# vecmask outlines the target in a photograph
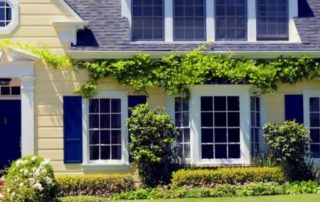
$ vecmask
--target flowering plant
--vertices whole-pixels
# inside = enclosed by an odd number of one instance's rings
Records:
[[[8,173],[6,177],[5,183],[4,194],[4,201],[27,201],[48,202],[52,201],[55,197],[57,186],[54,176],[52,167],[49,163],[49,160],[36,156],[26,156],[12,163],[11,167],[8,169]]]

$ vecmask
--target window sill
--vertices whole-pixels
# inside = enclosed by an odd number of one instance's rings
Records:
[[[122,163],[120,164],[114,163],[110,164],[102,163],[85,163],[87,164],[82,164],[81,166],[84,171],[128,171],[131,165]]]

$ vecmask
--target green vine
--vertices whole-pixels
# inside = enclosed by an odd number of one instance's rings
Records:
[[[70,56],[64,55],[59,55],[54,53],[47,48],[45,47],[41,48],[28,44],[21,43],[13,41],[9,39],[3,39],[5,40],[0,40],[0,48],[15,48],[23,50],[31,53],[37,56],[46,63],[50,65],[55,68],[62,68],[73,67],[74,62],[73,61]]]
[[[150,55],[145,54],[137,55],[130,59],[124,60],[82,61],[78,63],[78,67],[86,69],[90,72],[90,80],[81,87],[77,92],[88,98],[95,96],[97,92],[96,86],[99,80],[108,77],[112,77],[116,82],[133,87],[138,92],[146,92],[147,87],[157,87],[162,88],[172,95],[182,95],[189,96],[189,88],[194,85],[201,84],[214,83],[237,84],[251,84],[259,89],[261,94],[277,90],[277,83],[293,84],[303,80],[319,79],[320,73],[320,60],[305,55],[298,58],[281,56],[273,60],[258,60],[239,58],[235,58],[230,55],[222,55],[206,54],[200,48],[190,52],[184,56],[174,54],[157,59],[152,59]]]

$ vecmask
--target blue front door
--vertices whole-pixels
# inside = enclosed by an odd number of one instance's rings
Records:
[[[0,170],[8,166],[11,161],[15,160],[21,156],[21,147],[20,149],[21,141],[21,100],[0,100]]]

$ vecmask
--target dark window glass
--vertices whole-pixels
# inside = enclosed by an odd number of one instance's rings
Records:
[[[260,135],[261,131],[260,116],[260,98],[258,97],[251,97],[251,104],[250,102],[251,108],[251,154],[252,156],[256,156],[260,151]]]
[[[1,95],[10,95],[10,87],[1,87]]]
[[[176,141],[177,145],[178,153],[181,158],[186,159],[190,158],[190,137],[189,116],[189,101],[187,98],[181,97],[176,97],[175,100],[175,126],[178,131],[180,135],[177,137]]]
[[[11,6],[7,3],[2,1],[1,3],[0,1],[0,27],[4,27],[8,25],[8,23],[9,25],[12,19],[12,10]]]
[[[163,32],[164,22],[163,0],[132,0],[132,39],[136,41],[139,40],[163,40],[164,36],[164,30]]]
[[[247,36],[247,0],[216,0],[215,6],[216,16],[216,41],[233,41],[246,40]]]
[[[240,108],[239,97],[235,96],[216,96],[214,97],[201,97],[201,115],[202,153],[202,157],[207,159],[211,157],[211,159],[219,159],[236,158],[240,158],[240,147],[236,146],[240,144]]]
[[[201,41],[206,39],[205,34],[205,0],[174,0],[174,19],[173,17],[174,23],[174,39],[177,41],[191,40],[196,41]]]
[[[20,87],[11,87],[11,94],[14,95],[20,95],[21,94],[21,90]]]
[[[266,0],[257,0],[257,40],[288,40],[288,0],[274,0],[270,1]]]
[[[121,99],[91,99],[89,102],[89,128],[90,160],[117,160],[121,159],[121,131],[120,129],[122,125],[121,122]]]

